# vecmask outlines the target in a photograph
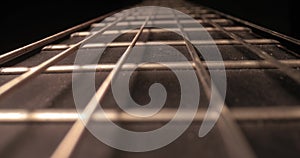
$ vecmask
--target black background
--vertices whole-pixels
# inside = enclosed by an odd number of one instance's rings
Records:
[[[290,36],[295,38],[300,39],[300,27],[299,23],[300,17],[300,11],[299,7],[296,3],[296,0],[191,0],[194,2],[208,6],[215,9],[237,17],[265,27],[273,30]]]
[[[1,8],[0,17],[1,24],[0,35],[0,54],[17,48],[71,27],[111,11],[127,6],[131,6],[135,3],[140,2],[137,0],[131,0],[127,1],[123,0],[92,0],[76,1],[72,0],[48,1],[47,0],[34,2],[33,0],[29,0],[25,1],[1,1],[0,4]],[[210,7],[249,21],[274,30],[291,36],[300,39],[299,25],[297,22],[299,18],[299,10],[294,1],[290,0],[281,1],[269,0],[193,0],[194,2],[206,5]]]

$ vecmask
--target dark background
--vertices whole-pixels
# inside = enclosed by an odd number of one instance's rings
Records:
[[[127,6],[132,6],[133,4],[138,2],[138,0],[88,0],[76,1],[72,0],[48,1],[47,0],[34,2],[33,0],[22,1],[1,1],[0,8],[1,9],[0,14],[1,27],[0,32],[0,54],[4,53],[61,31],[111,11]],[[281,1],[269,0],[193,0],[193,2],[206,5],[210,7],[249,21],[285,34],[300,39],[299,25],[297,22],[299,18],[299,10],[294,1],[290,0]]]
[[[297,0],[191,0],[194,2],[208,6],[212,8],[234,16],[265,27],[273,30],[290,36],[295,38],[300,39],[300,28],[299,30],[300,24],[299,22],[300,18],[300,7],[296,4]]]

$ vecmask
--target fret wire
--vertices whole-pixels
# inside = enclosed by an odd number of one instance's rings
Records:
[[[128,21],[126,22],[121,22],[116,24],[116,26],[122,26],[141,25],[141,23],[144,21],[131,21],[133,22]],[[168,20],[162,20],[164,21],[160,20],[162,21],[154,21],[150,23],[155,24],[176,24],[176,21]],[[213,21],[217,23],[224,23],[228,24],[233,22],[227,19],[214,19]],[[103,27],[107,25],[104,23],[94,23],[96,24],[92,24],[91,27],[97,28],[98,27]],[[182,23],[186,24],[193,23],[193,21],[189,20],[182,20]],[[200,23],[205,23],[205,21],[203,20],[196,20]]]
[[[276,67],[268,62],[263,60],[259,61],[251,60],[229,61],[220,62],[216,61],[206,61],[202,64],[206,69],[209,67],[217,70],[221,68],[223,64],[226,69],[275,69]],[[127,63],[122,66],[122,70],[127,71],[131,71],[137,69],[136,71],[158,70],[177,69],[182,69],[186,70],[190,68],[189,64],[195,67],[195,64],[192,62],[183,62],[177,61],[179,62],[163,62],[160,64],[153,63],[139,64],[131,63]],[[95,65],[58,65],[52,66],[46,69],[43,73],[63,73],[82,72],[103,71],[111,71],[115,66],[115,64],[97,64]],[[0,75],[17,75],[31,70],[29,69],[35,69],[35,67],[4,67],[0,69]],[[279,60],[279,62],[283,63],[292,67],[300,67],[300,60]],[[169,68],[167,68],[161,64],[168,65]]]
[[[212,32],[221,31],[213,27],[194,28],[187,28],[189,27],[185,28],[184,27],[184,31],[188,32],[199,31],[205,31]],[[144,32],[158,33],[172,31],[180,31],[176,28],[170,28],[162,29],[156,28],[153,28],[149,29],[145,29]],[[115,34],[120,33],[135,33],[139,30],[128,30],[124,29],[126,30],[109,30],[104,32],[103,35]],[[84,37],[92,34],[95,32],[84,31],[86,32],[76,32],[72,34],[71,33],[71,37]],[[250,31],[250,29],[245,27],[241,27],[235,26],[237,27],[223,27],[227,30],[230,31]]]
[[[239,42],[245,47],[257,55],[261,58],[269,62],[275,66],[284,73],[295,81],[299,84],[300,84],[300,73],[295,70],[284,64],[279,62],[278,60],[259,48],[252,45],[246,42],[246,41],[235,34],[231,32],[226,31],[226,30],[216,23],[209,19],[204,17],[201,18],[206,21],[210,24],[216,28],[217,28],[230,37],[235,40]]]
[[[111,82],[114,78],[129,55],[136,42],[142,33],[143,30],[149,20],[150,16],[148,16],[140,28],[138,33],[136,34],[131,43],[127,48],[116,64],[116,66],[110,73],[94,95],[81,114],[85,116],[84,119],[77,119],[76,121],[63,139],[58,146],[51,157],[54,158],[66,157],[70,157],[83,132],[85,128],[85,124],[88,123],[99,102],[101,102],[104,96],[104,95],[109,87]]]
[[[220,45],[241,45],[238,41],[225,39],[217,39],[215,40],[210,40],[212,41],[206,40],[191,40],[191,42],[195,45],[215,45],[213,44]],[[86,44],[81,48],[92,48],[111,47],[124,47],[128,46],[131,42],[113,42],[111,43],[92,43]],[[140,41],[136,43],[136,46],[145,46],[164,45],[185,45],[184,41],[176,40],[174,41],[150,41],[142,42]],[[279,42],[275,40],[269,39],[248,39],[244,41],[247,41],[248,43],[255,44],[278,44]],[[72,44],[57,44],[55,45],[50,45],[46,46],[41,50],[64,50],[74,45]]]
[[[118,22],[122,20],[127,16],[125,14],[124,16],[120,18],[114,22],[101,29],[94,34],[75,44],[70,47],[62,52],[47,60],[35,67],[35,69],[32,69],[21,75],[9,81],[0,87],[0,98],[7,94],[10,91],[14,89],[20,85],[33,78],[37,76],[45,70],[50,66],[54,64],[68,56],[70,54],[74,52],[85,42],[97,35],[102,33],[106,30],[112,26],[113,26]]]
[[[156,16],[153,17],[162,17],[160,16],[165,17],[170,17],[170,14],[165,12],[161,12],[163,13],[158,12],[156,15]],[[207,10],[203,10],[200,12],[203,16],[203,14],[215,14],[213,13],[209,13],[211,12]],[[145,15],[142,13],[139,15],[144,17],[145,20],[146,15],[145,17],[146,13]],[[183,16],[179,14],[179,17],[181,17]],[[173,17],[171,14],[171,19]],[[192,14],[190,15],[194,15],[196,14]],[[129,16],[132,17],[134,16]],[[215,15],[217,15],[216,13]]]
[[[233,118],[233,117],[225,102],[222,109],[213,109],[216,110],[220,110],[220,119],[218,119],[217,126],[220,131],[229,155],[236,158],[244,157],[249,158],[254,158],[255,156],[253,151],[242,132]],[[202,84],[206,96],[210,101],[211,97],[212,89],[216,89],[214,84],[211,80],[207,71],[203,65],[203,63],[200,59],[197,52],[194,47],[189,41],[189,39],[176,15],[174,13],[174,17],[177,23],[178,28],[179,28],[183,38],[186,46],[192,58],[195,65],[196,72],[201,84]],[[208,113],[215,112],[217,111],[209,111],[212,109],[208,109],[204,117],[209,117]],[[219,98],[221,97],[219,92],[215,92],[215,96]],[[237,145],[239,149],[236,149]]]
[[[0,109],[0,123],[27,123],[31,122],[50,123],[63,123],[68,122],[72,123],[79,119],[79,115],[75,109],[37,109],[33,110],[23,109]],[[267,107],[239,107],[229,108],[235,120],[240,121],[272,121],[276,120],[280,121],[285,120],[300,120],[300,106],[269,106]],[[111,109],[106,109],[105,114],[101,112],[95,111],[92,116],[90,120],[101,122],[106,122],[107,119],[118,122],[152,122],[166,122],[172,119],[177,110],[172,108],[163,108],[159,113],[152,117],[146,118],[141,119],[137,117],[134,117],[125,112],[120,111]],[[206,112],[206,108],[200,108],[196,114],[194,121],[202,122],[204,118]],[[186,120],[184,116],[181,121]],[[212,120],[215,118],[209,118]]]
[[[168,14],[164,15],[160,15],[158,14],[157,16],[153,16],[153,19],[164,19],[173,18],[173,16]],[[146,18],[146,16],[129,16],[124,20],[142,20]],[[221,17],[217,14],[210,13],[208,14],[204,14],[204,16],[213,17],[211,18],[216,18]],[[113,17],[109,18],[106,18],[105,21],[114,21],[115,18]],[[179,17],[185,19],[183,18],[187,18],[184,16],[180,16],[179,14]],[[190,15],[190,16],[195,18],[195,15],[191,14]],[[202,14],[201,16],[203,16]],[[152,18],[151,19],[152,21]]]

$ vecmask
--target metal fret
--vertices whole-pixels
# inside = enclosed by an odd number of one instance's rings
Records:
[[[206,31],[210,32],[217,31],[221,31],[217,29],[212,27],[205,27],[203,28],[184,28],[184,31],[188,32],[201,31]],[[176,28],[167,28],[167,30],[161,29],[153,28],[151,29],[146,29],[142,32],[160,33],[162,32],[175,31],[180,31]],[[135,33],[138,31],[136,30],[108,30],[103,33],[103,35],[115,34],[120,33]],[[225,27],[223,28],[229,31],[250,31],[250,29],[245,27],[240,27],[236,26],[238,27]],[[87,32],[78,32],[71,34],[71,37],[84,37],[88,36],[92,34],[94,34],[94,32],[90,32],[86,31]]]
[[[32,111],[25,109],[0,109],[0,123],[27,123],[31,122],[50,123],[58,123],[73,122],[79,119],[79,115],[76,110],[70,109],[37,109]],[[244,107],[231,108],[230,110],[235,120],[240,121],[283,121],[300,120],[300,108],[296,106],[297,107],[286,107],[282,106],[276,107],[269,106],[271,107],[244,108]],[[105,122],[105,117],[112,121],[119,122],[141,122],[145,123],[154,122],[166,122],[172,119],[177,110],[178,109],[164,108],[161,112],[152,117],[145,118],[141,119],[137,117],[134,117],[125,112],[115,110],[111,109],[107,109],[105,115],[96,111],[93,114],[91,118],[94,121],[101,122]],[[193,121],[202,122],[203,120],[207,109],[199,109]],[[179,121],[185,121],[184,117]],[[211,118],[212,120],[215,118]]]
[[[209,67],[212,69],[219,69],[221,65],[225,64],[224,65],[226,69],[276,69],[277,67],[270,63],[266,61],[260,60],[262,61],[248,60],[244,60],[240,61],[226,61],[222,62],[214,61],[206,61],[202,64],[205,68]],[[115,64],[99,64],[97,65],[62,65],[52,66],[46,69],[43,73],[65,73],[82,72],[103,71],[111,71],[115,66]],[[161,64],[150,63],[146,64],[139,64],[139,65],[127,63],[122,66],[122,70],[131,71],[136,69],[136,67],[139,68],[135,71],[149,71],[154,69],[157,70],[165,70],[169,68],[174,70],[179,69],[185,70],[189,69],[189,64],[193,65],[195,68],[195,64],[191,62],[190,63],[182,62],[166,62]],[[4,67],[0,69],[0,75],[16,75],[24,73],[31,70],[36,68],[34,67]],[[300,67],[300,60],[280,60],[278,61],[291,67]],[[162,65],[163,64],[168,65],[168,68]]]
[[[116,26],[120,26],[137,25],[138,26],[142,24],[144,22],[140,21],[134,21],[130,22],[120,22],[116,24]],[[162,21],[151,21],[150,24],[176,24],[176,21],[170,20],[166,20]],[[213,19],[214,22],[219,23],[231,24],[232,22],[230,20],[224,19]],[[91,27],[103,27],[107,25],[106,23],[94,23],[96,24],[92,24]],[[187,20],[181,20],[181,23],[186,24],[192,23],[195,21]],[[200,20],[198,20],[199,23],[203,23],[206,21]]]
[[[241,43],[239,41],[227,39],[217,39],[212,41],[200,40],[191,40],[191,42],[195,45],[214,45],[212,44],[221,45],[241,45]],[[92,48],[111,47],[125,47],[129,45],[131,43],[129,42],[115,42],[111,43],[90,43],[86,44],[81,48]],[[149,45],[147,46],[164,45],[184,45],[184,41],[148,41],[144,42],[137,42],[136,45],[139,46],[144,46]],[[247,39],[246,42],[253,44],[278,44],[278,41],[270,39]],[[62,44],[59,44],[55,45],[50,45],[43,48],[43,50],[63,50],[73,46],[73,45]]]
[[[173,18],[173,15],[165,14],[161,14],[153,16],[150,20],[156,19],[163,20]],[[146,18],[148,16],[144,16],[138,15],[140,16],[129,16],[124,20],[142,20]],[[202,12],[204,13],[200,16],[204,16],[212,18],[218,18],[219,16],[220,15],[210,13]],[[117,18],[113,17],[108,17],[110,18],[106,18],[105,21],[113,21]],[[179,15],[179,18],[183,18],[183,19],[187,17],[185,16]],[[197,17],[196,15],[192,14],[189,15],[192,17]]]

